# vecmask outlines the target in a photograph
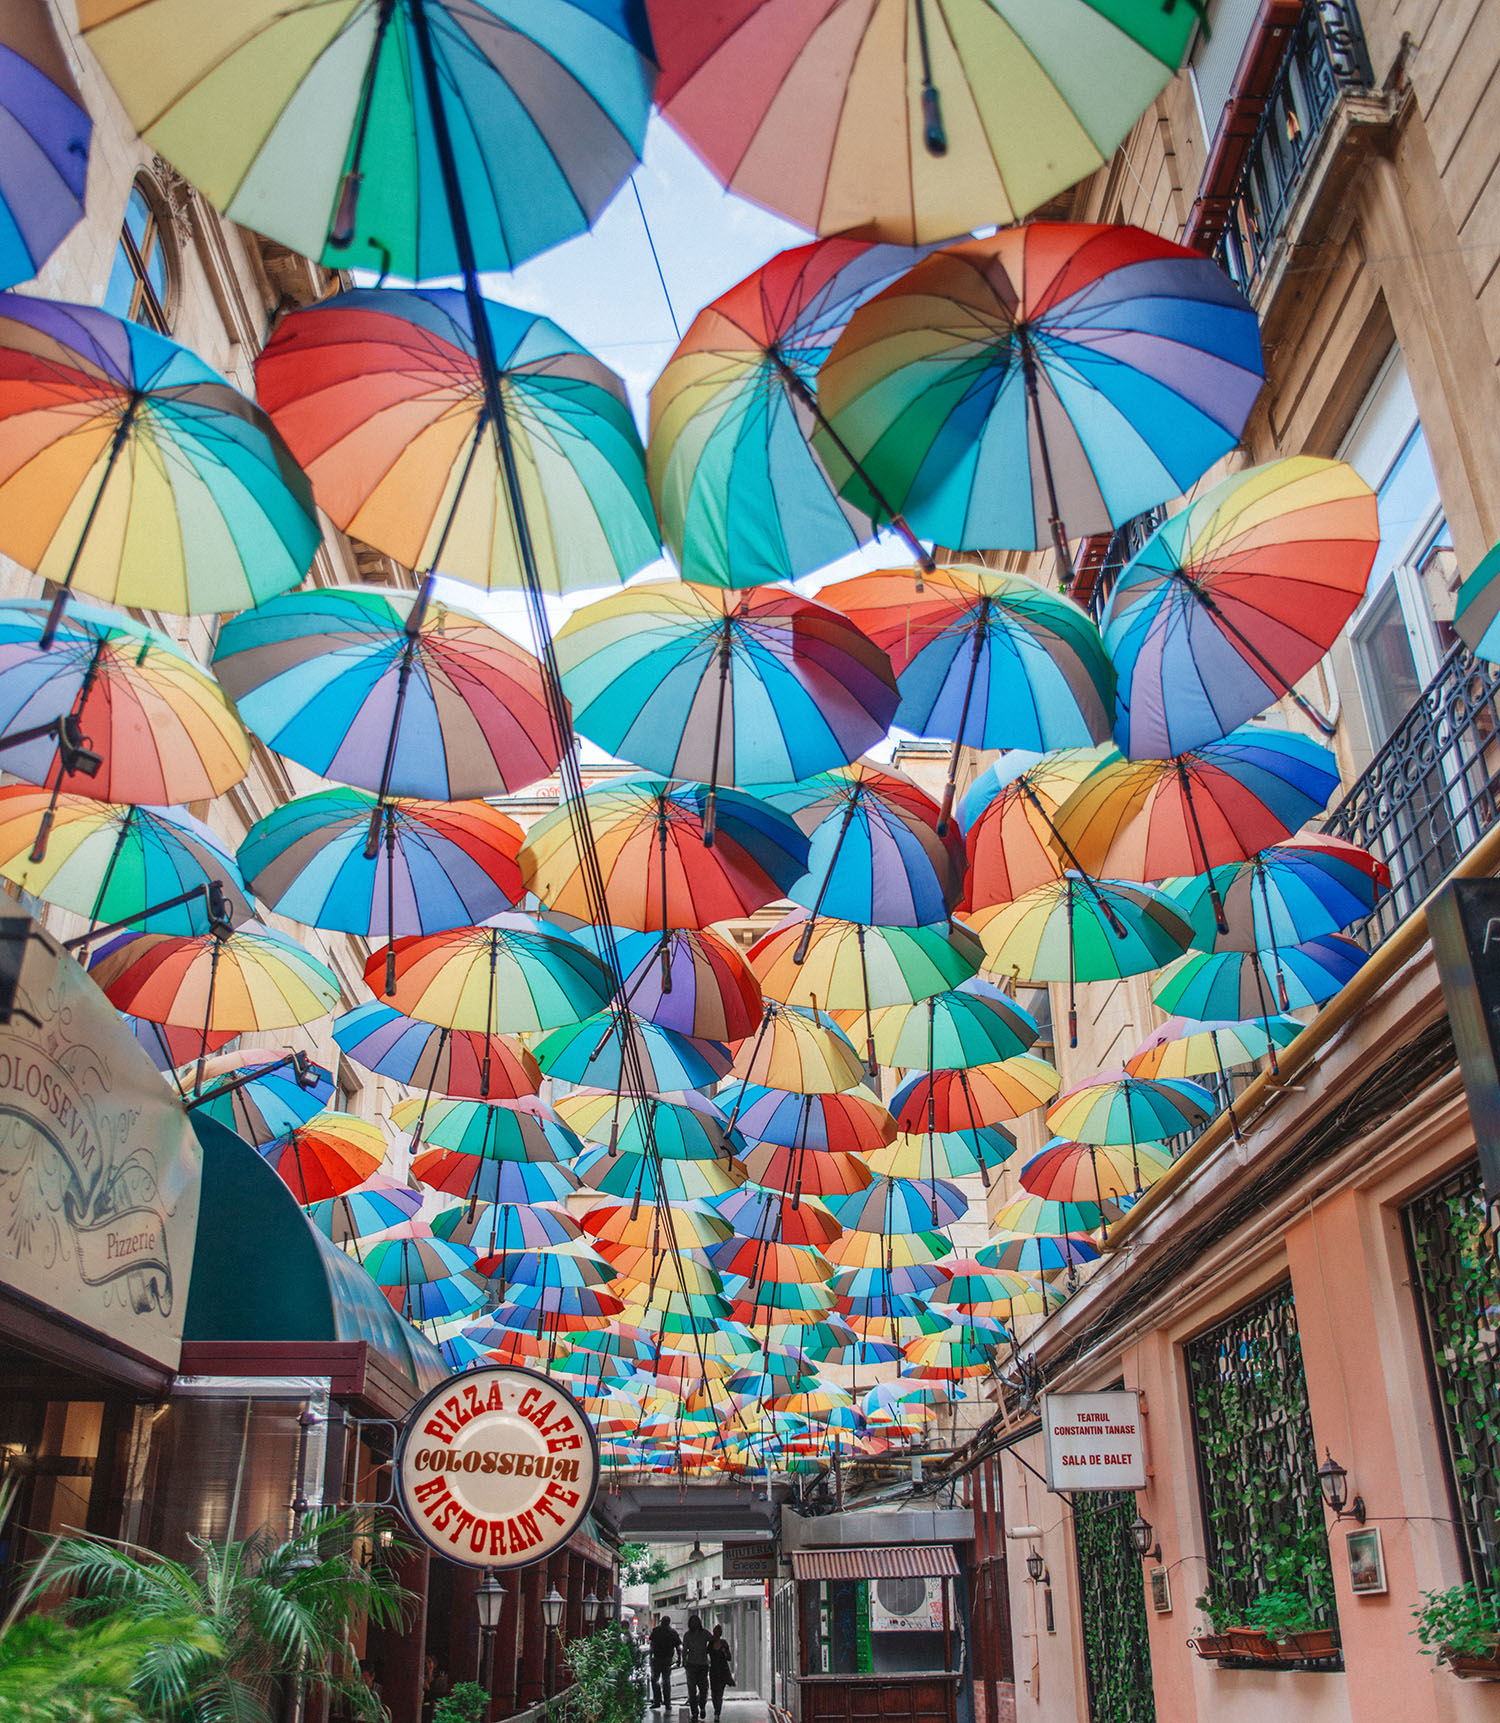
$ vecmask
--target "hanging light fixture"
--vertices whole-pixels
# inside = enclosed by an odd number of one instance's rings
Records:
[[[566,1607],[566,1600],[554,1584],[550,1590],[542,1599],[542,1609],[545,1624],[548,1630],[556,1632],[560,1629]]]
[[[1133,1549],[1142,1558],[1160,1561],[1161,1557],[1160,1544],[1155,1540],[1154,1527],[1139,1513],[1128,1528],[1128,1533]]]
[[[1360,1524],[1365,1523],[1367,1510],[1362,1497],[1356,1494],[1351,1503],[1348,1497],[1348,1471],[1332,1458],[1331,1451],[1325,1448],[1325,1461],[1317,1470],[1316,1475],[1325,1504],[1334,1512],[1336,1519],[1350,1517]]]
[[[602,1607],[602,1601],[591,1589],[585,1595],[582,1601],[582,1608],[583,1618],[587,1626],[593,1627],[598,1623]]]
[[[484,1634],[492,1634],[498,1627],[505,1594],[505,1589],[494,1570],[486,1570],[476,1593],[476,1604],[480,1628]]]
[[[1039,1582],[1042,1578],[1044,1571],[1044,1564],[1042,1556],[1039,1550],[1033,1546],[1026,1558],[1026,1566],[1029,1577],[1034,1582]]]

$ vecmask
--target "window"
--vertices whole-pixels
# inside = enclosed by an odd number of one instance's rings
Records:
[[[131,189],[124,223],[104,298],[104,308],[118,316],[144,324],[164,334],[169,331],[169,311],[171,307],[172,270],[169,249],[158,216],[140,182]]]

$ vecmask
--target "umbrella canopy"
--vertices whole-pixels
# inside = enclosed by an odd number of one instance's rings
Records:
[[[580,1224],[604,1251],[607,1247],[628,1248],[650,1248],[654,1240],[675,1241],[679,1248],[701,1248],[732,1236],[733,1225],[700,1199],[671,1206],[670,1211],[647,1202],[627,1199],[594,1202],[580,1217]]]
[[[480,1161],[553,1162],[572,1160],[584,1147],[574,1133],[547,1109],[533,1112],[506,1104],[447,1098],[428,1100],[410,1096],[391,1107],[391,1124],[399,1131],[420,1130],[425,1148]]]
[[[339,1197],[364,1183],[380,1167],[386,1152],[386,1140],[376,1125],[344,1112],[323,1111],[292,1127],[284,1134],[261,1145],[259,1151],[301,1203],[307,1204]]]
[[[346,1246],[372,1234],[385,1231],[414,1217],[422,1202],[421,1192],[377,1172],[360,1184],[336,1197],[326,1198],[308,1205],[306,1211],[311,1224],[337,1245]]]
[[[847,1196],[829,1196],[823,1200],[846,1231],[880,1234],[918,1234],[929,1229],[951,1225],[967,1212],[968,1200],[959,1187],[941,1179],[877,1177],[867,1189]]]
[[[577,611],[557,634],[557,657],[579,732],[609,752],[653,771],[716,785],[758,785],[798,779],[853,760],[885,734],[899,702],[889,660],[838,609],[776,586],[735,593],[681,583],[646,582]]]
[[[525,884],[555,910],[589,918],[587,879],[591,865],[599,868],[613,921],[642,931],[697,927],[745,914],[783,896],[806,862],[807,841],[787,815],[738,790],[712,793],[700,784],[677,784],[664,777],[633,776],[592,786],[583,793],[594,850],[586,852],[572,808],[564,802],[531,826],[518,856]]]
[[[765,1191],[789,1200],[798,1211],[805,1196],[827,1197],[852,1193],[868,1188],[873,1176],[864,1157],[843,1151],[821,1151],[808,1147],[784,1146],[766,1142],[753,1147],[744,1157],[744,1164],[751,1179]]]
[[[239,1052],[217,1054],[205,1060],[202,1083],[205,1098],[195,1101],[194,1109],[258,1147],[306,1123],[330,1106],[334,1085],[331,1072],[310,1062],[289,1066],[283,1048],[258,1048]],[[194,1071],[186,1069],[175,1074],[179,1085],[184,1091],[194,1080]],[[215,1089],[234,1081],[240,1085],[229,1092],[214,1094]]]
[[[1320,661],[1360,601],[1380,543],[1375,494],[1347,463],[1299,455],[1242,471],[1213,487],[1158,529],[1113,585],[1103,623],[1106,644],[1118,672],[1115,738],[1127,757],[1167,757],[1218,739],[1295,689],[1296,682]]]
[[[1235,447],[1262,385],[1263,369],[1256,313],[1212,259],[1137,228],[1041,222],[940,249],[854,314],[819,375],[819,399],[834,429],[868,476],[922,534],[954,548],[1056,548],[1067,571],[1066,536],[1101,533],[1186,490],[1213,463]],[[855,472],[843,492],[858,502],[863,486]]]
[[[286,0],[183,20],[169,0],[85,0],[79,19],[138,131],[227,215],[336,270],[362,266],[414,279],[454,274],[464,261],[443,213],[447,194],[440,171],[440,141],[455,139],[458,183],[477,268],[502,272],[588,227],[636,163],[650,107],[653,56],[643,15],[626,0],[565,0],[538,16],[507,0],[401,0],[389,6]]]
[[[1453,627],[1477,657],[1492,661],[1500,656],[1500,628],[1495,627],[1500,610],[1500,542],[1492,546],[1459,588],[1453,621]]]
[[[406,1016],[386,1005],[370,1000],[334,1020],[333,1037],[343,1052],[358,1065],[408,1086],[467,1099],[513,1100],[538,1093],[542,1074],[531,1052],[509,1037],[442,1028]]]
[[[484,1034],[534,1032],[577,1023],[605,1007],[613,987],[603,966],[570,937],[545,931],[532,918],[514,917],[505,925],[477,926],[394,941],[395,987],[387,996],[398,1011],[442,1027]],[[365,977],[373,992],[385,985],[389,976],[385,952],[377,949],[366,964]]]
[[[1277,1015],[1279,990],[1285,989],[1286,1003],[1279,1008],[1293,1010],[1321,1004],[1334,997],[1369,958],[1367,950],[1343,935],[1330,934],[1271,952],[1192,954],[1167,971],[1153,989],[1152,998],[1164,1011],[1202,1021],[1259,1017],[1268,1019]]]
[[[1133,1075],[1150,1078],[1189,1078],[1207,1075],[1223,1077],[1226,1070],[1270,1056],[1274,1062],[1276,1050],[1289,1044],[1301,1032],[1302,1024],[1290,1017],[1274,1017],[1261,1021],[1212,1020],[1199,1022],[1183,1016],[1171,1017],[1148,1036],[1125,1062],[1125,1069]]]
[[[592,1145],[606,1144],[613,1152],[627,1154],[656,1153],[667,1159],[702,1159],[727,1158],[742,1145],[715,1121],[692,1108],[651,1096],[639,1098],[614,1094],[579,1092],[562,1097],[557,1104],[558,1114],[572,1130]]]
[[[1012,1121],[1038,1109],[1055,1097],[1061,1084],[1057,1070],[1045,1060],[1028,1054],[991,1064],[914,1075],[900,1085],[891,1098],[891,1110],[901,1131],[971,1130]]]
[[[430,598],[427,593],[363,587],[321,588],[287,595],[224,623],[215,652],[215,671],[251,727],[272,748],[321,775],[377,793],[452,801],[515,791],[551,774],[559,763],[558,745],[551,732],[540,666],[535,658],[478,618]]]
[[[802,941],[808,919],[797,914],[761,937],[748,951],[748,961],[759,976],[764,994],[781,1002],[839,1010],[912,1003],[955,987],[975,975],[984,959],[983,947],[962,923],[916,928],[870,926],[826,919],[815,924],[804,948]]]
[[[881,1063],[901,1069],[926,1071],[953,1070],[996,1063],[1025,1052],[1035,1041],[1040,1031],[1034,1019],[1002,990],[977,979],[913,1006],[892,1006],[872,1014],[871,1031]]]
[[[1177,69],[1193,27],[1193,9],[1091,0],[1061,0],[1042,9],[1006,0],[974,5],[962,0],[864,0],[859,4],[806,0],[777,5],[745,0],[706,13],[688,0],[648,0],[662,71],[657,97],[664,111],[729,188],[820,233],[853,232],[901,241],[941,239],[987,224],[1012,222],[1103,165]]]
[[[148,328],[95,308],[8,294],[0,297],[0,550],[61,589],[52,614],[60,617],[64,594],[73,589],[124,605],[189,614],[242,610],[299,582],[321,541],[309,486],[265,413],[191,353]]]
[[[615,1013],[602,1013],[549,1034],[535,1046],[538,1063],[549,1077],[576,1085],[619,1092],[626,1081],[626,1071],[639,1072],[648,1091],[657,1093],[707,1088],[724,1076],[731,1065],[727,1049],[713,1042],[697,1042],[626,1013],[628,1027],[623,1035]]]
[[[668,929],[666,936],[642,931],[615,930],[615,946],[623,978],[620,1000],[639,1016],[658,1026],[692,1038],[736,1043],[754,1032],[762,1015],[762,991],[753,970],[734,946],[708,932],[680,927]],[[597,952],[601,943],[597,929],[583,928],[576,935]]]
[[[432,1218],[432,1230],[437,1237],[474,1249],[482,1259],[497,1255],[509,1255],[518,1251],[547,1249],[582,1237],[580,1227],[562,1208],[539,1203],[524,1207],[483,1202],[448,1208]]]
[[[307,925],[393,939],[471,925],[512,907],[524,892],[516,859],[523,833],[514,820],[483,802],[377,801],[371,794],[350,788],[330,788],[285,802],[251,826],[237,853],[256,894],[271,908]],[[367,839],[376,837],[373,856]]]
[[[813,388],[818,368],[853,310],[915,262],[920,252],[839,237],[782,252],[699,312],[652,388],[648,477],[665,538],[686,581],[738,588],[809,574],[857,547],[870,533],[869,523],[841,499],[807,437],[817,412]]]
[[[767,1001],[762,1022],[753,1039],[745,1042],[735,1055],[731,1073],[748,1085],[806,1094],[835,1094],[854,1087],[867,1074],[859,1055],[843,1030],[823,1013]]]
[[[1046,1199],[1028,1195],[1019,1198],[999,1210],[993,1217],[993,1227],[998,1234],[1018,1234],[1041,1239],[1053,1239],[1062,1244],[1066,1254],[1070,1236],[1086,1229],[1098,1229],[1121,1212],[1116,1205]],[[976,1259],[990,1267],[1018,1267],[1015,1263],[1002,1260],[1005,1253],[992,1243],[975,1251]]]
[[[747,1186],[716,1200],[716,1211],[732,1224],[741,1239],[775,1239],[785,1244],[821,1250],[839,1236],[841,1227],[818,1202],[806,1200],[793,1210],[781,1194],[752,1186]]]
[[[1348,928],[1368,916],[1391,878],[1385,863],[1351,842],[1314,832],[1264,848],[1252,860],[1215,869],[1209,874],[1167,883],[1163,889],[1193,923],[1196,945],[1205,950],[1273,949]],[[1216,887],[1228,927],[1227,933],[1218,933],[1209,886]]]
[[[1019,1175],[1021,1187],[1031,1195],[1054,1200],[1100,1204],[1131,1197],[1156,1182],[1172,1163],[1170,1154],[1159,1145],[1142,1143],[1125,1146],[1096,1145],[1055,1138],[1024,1164]]]
[[[602,1194],[676,1206],[677,1202],[718,1197],[746,1182],[746,1174],[737,1161],[656,1160],[643,1155],[613,1155],[605,1146],[585,1149],[574,1164],[580,1183]]]
[[[34,896],[98,922],[118,923],[201,887],[205,895],[149,917],[152,931],[197,936],[209,932],[208,886],[218,885],[229,920],[237,925],[255,915],[237,866],[207,827],[182,810],[122,805],[16,784],[0,787],[0,875]]]
[[[18,0],[0,22],[0,106],[7,148],[0,158],[0,286],[8,287],[32,278],[84,213],[84,197],[92,123],[43,0]]]
[[[797,1093],[737,1081],[726,1085],[716,1096],[748,1140],[792,1148],[863,1154],[890,1141],[896,1132],[890,1113],[864,1085],[832,1093]]]
[[[318,501],[340,527],[413,569],[441,572],[482,588],[519,587],[524,583],[505,467],[513,462],[544,585],[556,593],[616,583],[657,558],[660,542],[645,479],[644,456],[620,379],[548,319],[488,300],[482,302],[507,416],[503,448],[487,421],[479,354],[466,296],[455,288],[397,289],[359,289],[320,300],[283,318],[256,363],[258,396],[307,473]]]
[[[1055,847],[1053,819],[1057,811],[1089,773],[1116,750],[1109,746],[1060,750],[1045,755],[1017,749],[1004,753],[971,784],[960,803],[959,818],[964,830],[968,869],[965,881],[965,903],[974,910],[1011,901],[1062,876],[1066,860]]]
[[[1016,1140],[1000,1126],[900,1134],[890,1146],[870,1152],[865,1158],[871,1170],[878,1176],[918,1179],[935,1176],[955,1179],[979,1175],[988,1188],[990,1171],[1005,1163],[1016,1150]]]
[[[1059,1136],[1094,1144],[1131,1144],[1164,1140],[1206,1124],[1218,1108],[1212,1092],[1193,1082],[1177,1079],[1146,1079],[1120,1070],[1105,1072],[1064,1092],[1046,1113],[1047,1124]]]
[[[29,781],[104,800],[142,805],[173,804],[212,799],[241,781],[249,765],[249,739],[224,692],[211,675],[172,640],[121,613],[77,602],[69,605],[50,650],[40,644],[48,624],[49,606],[37,600],[0,600],[0,759],[5,769]],[[72,751],[58,748],[63,737],[42,728],[61,721],[101,762],[95,774],[70,768]],[[28,741],[5,743],[2,739],[44,729]]]
[[[465,1199],[469,1204],[490,1203],[502,1207],[525,1207],[539,1202],[560,1203],[578,1186],[578,1179],[570,1167],[550,1161],[522,1161],[487,1158],[440,1149],[424,1150],[412,1159],[412,1176],[437,1191]]]
[[[1096,1243],[1084,1232],[1045,1234],[1022,1233],[1006,1230],[976,1252],[976,1258],[989,1266],[1026,1272],[1049,1273],[1065,1269],[1070,1271],[1084,1264],[1098,1260],[1100,1253]]]

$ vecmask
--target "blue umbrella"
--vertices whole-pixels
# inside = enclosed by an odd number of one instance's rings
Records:
[[[1167,971],[1154,988],[1152,998],[1166,1012],[1203,1021],[1276,1017],[1279,986],[1285,985],[1287,1010],[1320,1005],[1337,995],[1368,958],[1370,954],[1353,940],[1338,934],[1329,934],[1295,945],[1278,948],[1274,958],[1269,952],[1222,952],[1190,955]]]
[[[43,0],[10,0],[0,16],[0,176],[0,288],[31,279],[82,215],[92,124]]]
[[[539,1064],[550,1077],[585,1087],[621,1091],[625,1066],[622,1039],[614,1016],[601,1012],[578,1023],[554,1031],[539,1042],[535,1050]],[[732,1058],[721,1044],[693,1040],[629,1014],[630,1031],[648,1091],[663,1093],[708,1087],[727,1073]]]

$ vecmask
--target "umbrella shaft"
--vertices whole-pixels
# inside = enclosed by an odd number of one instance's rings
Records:
[[[1313,724],[1327,737],[1337,733],[1336,723],[1316,707],[1292,685],[1291,681],[1273,665],[1232,621],[1214,599],[1180,569],[1173,570],[1175,576],[1220,625]]]
[[[67,602],[71,587],[115,465],[129,435],[143,397],[140,391],[134,389],[112,440],[102,475],[39,642],[42,651],[50,650],[55,640]]]
[[[1055,483],[1042,415],[1034,349],[1028,331],[1023,328],[1019,332],[1024,383],[1038,439],[1038,449],[1049,506],[1049,529],[1059,562],[1060,584],[1065,589],[1071,585],[1073,571],[1068,551],[1066,533],[1061,518]]]

